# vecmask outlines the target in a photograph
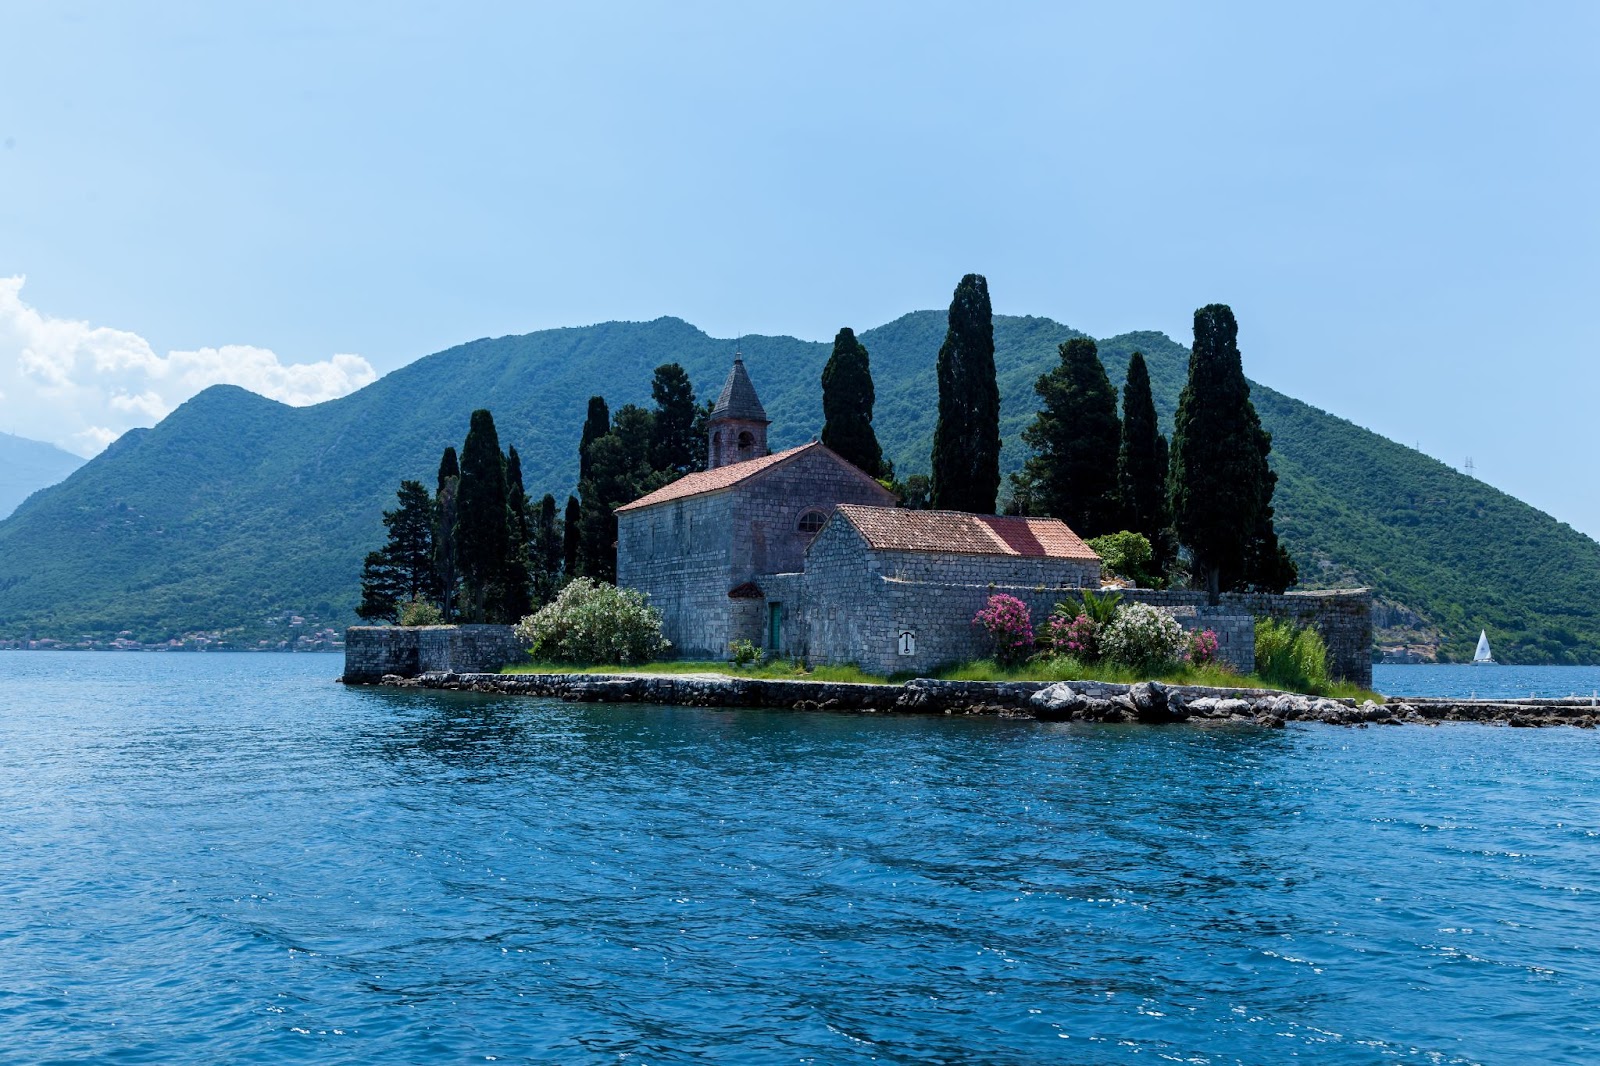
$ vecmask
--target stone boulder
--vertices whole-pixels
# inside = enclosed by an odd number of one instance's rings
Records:
[[[1081,716],[1087,707],[1089,701],[1066,682],[1059,682],[1050,685],[1033,694],[1029,701],[1038,717],[1049,720],[1062,720]]]

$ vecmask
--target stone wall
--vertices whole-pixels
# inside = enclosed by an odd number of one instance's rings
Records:
[[[824,451],[815,448],[777,466],[728,492],[734,502],[733,519],[737,533],[734,539],[733,568],[734,584],[772,574],[799,572],[806,567],[806,550],[816,531],[801,531],[800,519],[810,511],[825,521],[840,503],[893,507],[895,497],[873,480]]]
[[[688,658],[726,658],[729,642],[731,565],[734,524],[732,498],[728,492],[674,500],[636,511],[618,513],[618,585],[641,590],[662,614],[664,635],[672,644],[671,655]]]
[[[493,672],[507,664],[525,659],[528,650],[516,638],[510,625],[451,625],[418,627],[387,627],[365,626],[351,627],[346,631],[344,681],[355,683],[375,683],[387,674],[413,678],[428,671],[459,672]]]
[[[821,536],[810,557],[806,596],[809,630],[803,652],[813,663],[855,663],[870,672],[927,674],[950,663],[986,657],[992,652],[985,635],[971,620],[993,593],[1006,593],[1026,603],[1036,626],[1062,601],[1078,590],[1025,585],[953,584],[906,580],[885,575],[858,537],[855,551],[844,538],[824,545]],[[1169,609],[1186,629],[1212,629],[1217,633],[1222,660],[1243,674],[1254,670],[1254,619],[1270,616],[1316,627],[1329,645],[1330,672],[1337,678],[1371,687],[1371,596],[1366,590],[1286,594],[1224,594],[1218,607],[1209,606],[1205,593],[1127,590],[1125,602],[1142,602]]]
[[[1303,626],[1313,626],[1321,633],[1328,647],[1330,672],[1335,677],[1370,688],[1372,683],[1373,605],[1371,589],[1294,591],[1281,595],[1258,593],[1225,593],[1220,596],[1220,608],[1257,618],[1271,618]],[[1208,599],[1204,592],[1180,590],[1127,590],[1125,598],[1162,607],[1205,607]]]

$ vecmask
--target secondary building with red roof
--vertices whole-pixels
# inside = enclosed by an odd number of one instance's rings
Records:
[[[682,657],[723,659],[734,641],[750,640],[772,655],[797,656],[818,663],[855,663],[877,672],[920,670],[984,653],[970,620],[993,590],[1099,587],[1100,558],[1060,520],[901,509],[888,489],[817,441],[768,455],[766,415],[742,361],[737,358],[708,421],[709,465],[618,509],[618,584],[642,589],[662,614],[666,636]]]

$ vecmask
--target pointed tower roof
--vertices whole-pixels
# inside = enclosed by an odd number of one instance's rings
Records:
[[[735,419],[770,423],[740,356],[736,356],[731,370],[724,384],[710,416],[710,420]]]

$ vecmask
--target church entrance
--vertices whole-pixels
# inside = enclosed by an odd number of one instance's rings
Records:
[[[768,650],[775,654],[781,650],[782,626],[783,611],[781,602],[770,602],[768,606],[767,645]]]

